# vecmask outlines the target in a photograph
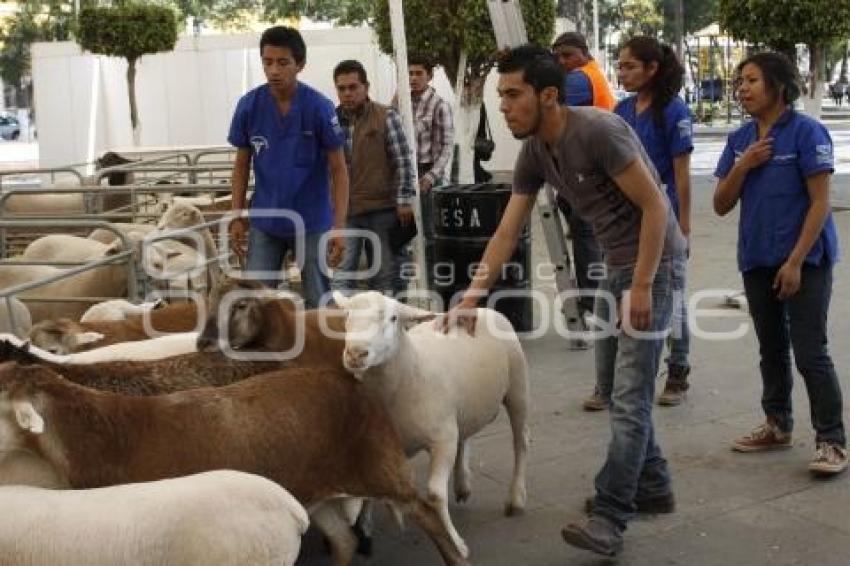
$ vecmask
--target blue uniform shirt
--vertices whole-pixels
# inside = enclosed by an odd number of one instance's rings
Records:
[[[584,72],[576,70],[567,73],[565,77],[564,84],[565,103],[569,106],[593,106],[593,92],[590,80]]]
[[[618,103],[613,111],[619,115],[634,129],[658,172],[664,185],[677,218],[679,213],[679,202],[675,178],[673,162],[676,157],[693,151],[692,122],[691,114],[686,104],[678,97],[672,98],[665,108],[663,114],[663,127],[657,123],[651,107],[638,114],[636,110],[637,96],[631,96]]]
[[[251,209],[287,209],[302,215],[307,234],[326,231],[332,226],[333,214],[330,196],[329,173],[326,153],[344,146],[345,135],[339,124],[333,103],[328,98],[309,86],[299,82],[288,114],[282,117],[268,85],[263,85],[250,91],[239,100],[231,123],[228,142],[237,148],[251,148],[255,185]],[[295,228],[289,219],[255,217],[250,220],[253,226],[271,235],[284,238],[295,236]]]
[[[778,267],[786,261],[801,234],[803,223],[811,203],[805,182],[808,177],[823,171],[834,172],[832,140],[826,128],[817,120],[789,109],[780,118],[767,135],[773,139],[773,155],[768,162],[748,172],[742,184],[738,250],[739,269],[743,272],[759,267]],[[735,162],[757,138],[757,123],[751,120],[729,135],[726,146],[717,165],[715,176],[722,179],[728,175]],[[834,263],[838,258],[838,237],[831,212],[827,217],[823,230],[805,259],[806,264]]]

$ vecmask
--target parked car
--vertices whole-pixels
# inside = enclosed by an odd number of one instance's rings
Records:
[[[0,114],[0,138],[7,140],[17,140],[20,136],[20,125],[16,117],[9,114]]]

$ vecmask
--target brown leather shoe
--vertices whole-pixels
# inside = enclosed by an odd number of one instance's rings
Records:
[[[603,396],[597,387],[594,389],[593,394],[584,400],[583,399],[582,405],[585,411],[601,411],[609,409],[611,406],[611,398]]]

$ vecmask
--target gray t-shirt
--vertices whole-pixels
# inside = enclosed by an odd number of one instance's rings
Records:
[[[618,266],[633,264],[637,258],[642,211],[628,199],[612,179],[639,156],[652,174],[668,207],[666,235],[662,257],[666,258],[684,252],[686,243],[654,166],[635,133],[625,121],[615,114],[592,107],[567,107],[567,126],[562,136],[550,151],[542,140],[534,136],[525,141],[515,165],[513,192],[525,194],[535,194],[544,182],[551,184],[570,204],[575,212],[591,225],[608,264]]]

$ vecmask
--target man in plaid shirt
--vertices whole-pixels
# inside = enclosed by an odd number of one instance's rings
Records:
[[[368,94],[369,85],[365,69],[359,61],[347,60],[338,64],[334,71],[334,79],[340,104],[337,108],[340,123],[346,133],[345,156],[349,172],[350,184],[347,228],[374,233],[375,241],[363,235],[350,234],[346,239],[344,256],[334,275],[333,287],[339,290],[354,290],[359,280],[364,277],[358,270],[361,252],[365,251],[372,274],[368,288],[381,291],[392,291],[397,269],[391,234],[398,230],[397,226],[407,227],[413,223],[412,203],[416,196],[412,163],[412,155],[398,112],[393,108],[371,101]]]
[[[422,231],[427,241],[433,241],[433,210],[431,189],[449,181],[454,133],[453,117],[450,104],[441,98],[430,84],[433,78],[434,64],[427,57],[415,54],[408,57],[409,78],[414,126],[416,138],[416,153],[421,201]],[[407,266],[410,255],[407,249],[403,248],[396,259],[400,267],[404,266],[395,281],[395,292],[403,291],[412,272]],[[426,261],[429,270],[433,268],[432,250],[426,246]]]
[[[448,180],[454,132],[453,119],[450,105],[438,95],[430,83],[433,78],[433,64],[427,58],[413,55],[409,60],[409,76],[417,150],[417,159],[420,189],[422,193],[428,193],[432,187]]]

